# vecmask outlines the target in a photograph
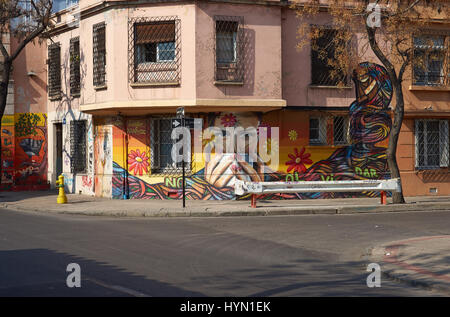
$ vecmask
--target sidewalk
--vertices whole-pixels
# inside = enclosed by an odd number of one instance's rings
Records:
[[[372,261],[379,264],[383,275],[398,281],[405,282],[409,284],[443,292],[450,296],[450,234],[443,236],[438,236],[422,237],[388,243],[372,250]]]
[[[388,197],[388,205],[381,205],[379,198],[320,199],[314,200],[274,200],[268,201],[258,200],[257,208],[250,208],[250,200],[240,201],[196,201],[186,200],[186,209],[182,209],[182,200],[121,200],[93,197],[84,195],[72,194],[67,195],[69,203],[60,205],[56,203],[56,190],[51,191],[13,192],[0,192],[0,207],[14,210],[102,216],[157,217],[196,216],[202,217],[213,216],[260,216],[283,215],[318,214],[341,214],[387,212],[445,210],[450,210],[450,196],[420,197],[406,197],[407,203],[403,205],[393,205]]]

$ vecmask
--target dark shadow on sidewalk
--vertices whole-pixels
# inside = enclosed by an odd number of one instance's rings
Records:
[[[44,190],[42,191],[21,191],[17,192],[11,191],[0,191],[0,202],[13,202],[20,201],[25,199],[29,199],[33,198],[51,196],[55,196],[55,201],[58,194],[58,190]]]

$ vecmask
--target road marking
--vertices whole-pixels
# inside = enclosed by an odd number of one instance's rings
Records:
[[[151,296],[129,288],[118,285],[111,285],[95,279],[89,278],[84,279],[91,282],[92,282],[106,288],[122,292],[135,297],[153,297]]]

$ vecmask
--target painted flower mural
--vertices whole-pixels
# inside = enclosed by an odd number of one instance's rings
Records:
[[[237,119],[235,115],[231,114],[226,114],[221,117],[221,124],[225,127],[233,127],[236,125],[237,121]]]
[[[305,148],[303,147],[299,152],[297,148],[294,149],[295,154],[288,154],[288,155],[291,160],[287,161],[285,164],[289,166],[287,170],[288,173],[294,170],[295,172],[302,173],[306,172],[307,168],[306,170],[305,164],[311,164],[313,163],[311,159],[309,157],[312,155],[309,153],[303,153],[305,152]]]
[[[298,134],[296,130],[291,130],[288,132],[288,136],[291,141],[295,141],[298,137]]]
[[[149,164],[147,155],[143,150],[142,154],[138,148],[135,152],[133,149],[129,155],[128,153],[129,164],[129,168],[130,172],[133,172],[135,176],[136,175],[142,176],[144,172],[147,173],[148,171]]]

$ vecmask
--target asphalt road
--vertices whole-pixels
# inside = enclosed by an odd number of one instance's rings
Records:
[[[390,241],[421,236],[450,234],[450,211],[340,215],[317,215],[254,217],[134,219],[60,215],[41,213],[25,213],[0,210],[0,296],[231,296],[449,296],[405,284],[383,279],[381,288],[367,288],[366,283],[369,248]],[[66,287],[68,263],[78,263],[81,268],[81,288]]]

